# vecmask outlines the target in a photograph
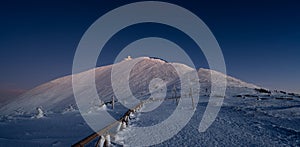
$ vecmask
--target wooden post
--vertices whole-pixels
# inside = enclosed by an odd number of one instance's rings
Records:
[[[192,94],[192,88],[190,88],[190,92],[189,95],[191,98],[192,102],[192,106],[195,111],[195,107],[194,100]]]
[[[104,144],[105,140],[104,136],[99,136],[99,138],[96,144],[96,147],[104,147]]]
[[[104,145],[105,147],[109,147],[111,145],[111,141],[110,136],[108,133],[105,137],[105,141]]]
[[[173,87],[172,97],[175,98],[176,104],[178,105],[177,91],[175,85]]]
[[[121,130],[125,129],[127,127],[127,123],[124,121],[123,121],[121,126]]]
[[[112,95],[112,109],[114,109],[114,95]]]

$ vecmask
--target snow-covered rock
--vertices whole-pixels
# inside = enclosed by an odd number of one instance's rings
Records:
[[[42,109],[39,107],[37,109],[37,114],[33,117],[38,119],[40,118],[43,118],[44,117],[44,113]]]

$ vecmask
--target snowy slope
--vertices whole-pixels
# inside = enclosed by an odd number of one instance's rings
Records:
[[[154,146],[300,146],[300,128],[299,124],[300,120],[300,97],[285,95],[278,96],[278,93],[274,92],[270,96],[262,93],[257,93],[254,95],[247,95],[243,97],[229,97],[224,100],[225,104],[224,104],[215,121],[205,132],[198,132],[197,126],[198,127],[207,105],[208,100],[208,96],[201,96],[195,113],[189,122],[180,132],[169,139]],[[151,127],[167,119],[173,112],[177,105],[172,101],[167,101],[156,109],[148,113],[140,112],[130,121],[130,125],[125,130],[118,132],[116,142],[122,145],[129,146],[139,144],[149,145],[156,141],[160,140],[165,137],[160,135],[164,133],[156,134],[152,131],[147,132],[144,134],[153,134],[146,139],[142,139],[133,134],[140,127]],[[153,103],[148,103],[142,108],[152,107]],[[190,101],[189,97],[183,98],[182,98],[183,101]],[[291,99],[278,99],[281,97],[288,97]],[[187,105],[186,107],[191,109],[191,105]],[[258,98],[265,98],[263,99],[256,99]],[[167,129],[173,129],[171,127]]]
[[[253,84],[247,83],[245,82],[230,76],[224,74],[217,71],[212,70],[208,69],[200,68],[198,71],[200,83],[208,85],[212,84],[210,79],[211,74],[214,74],[218,76],[218,77],[222,77],[227,79],[227,87],[242,87],[255,89],[253,88],[259,88],[259,87]]]
[[[241,146],[273,146],[277,145],[290,146],[299,146],[300,138],[300,129],[299,125],[300,117],[300,96],[295,94],[291,94],[275,91],[262,92],[255,90],[258,86],[253,85],[223,74],[219,72],[206,69],[199,69],[198,73],[200,85],[200,94],[198,106],[190,122],[177,135],[157,146],[224,146],[228,145]],[[0,146],[69,146],[84,138],[93,132],[86,123],[77,109],[72,89],[72,76],[66,76],[41,85],[24,94],[16,100],[0,108]],[[181,71],[188,74],[194,70],[190,67],[179,63],[170,63],[157,59],[153,59],[146,57],[140,57],[141,61],[133,68],[130,74],[130,89],[135,96],[141,99],[145,99],[149,97],[149,85],[152,79],[157,78],[163,79],[167,84],[168,89],[167,96],[171,96],[173,86],[180,87],[178,75],[173,67],[180,68]],[[167,101],[158,106],[154,103],[149,103],[145,105],[143,109],[154,110],[139,113],[136,120],[132,120],[128,129],[118,133],[116,142],[125,145],[136,139],[134,135],[130,135],[131,127],[136,126],[149,126],[154,125],[168,118],[177,106],[174,101]],[[208,130],[203,133],[199,133],[197,129],[202,118],[210,94],[211,74],[215,74],[219,77],[226,77],[228,85],[224,102],[220,112],[216,120]],[[108,65],[74,75],[81,80],[80,84],[84,85],[87,77],[91,72],[95,72],[95,76],[98,94],[102,100],[109,101],[113,93],[111,82],[111,73],[112,65]],[[119,118],[128,110],[117,101],[115,110],[111,110],[111,105],[98,106],[90,109],[92,110],[85,115],[94,115],[98,112],[106,110],[115,118]],[[122,71],[135,59],[120,62],[115,65]],[[181,99],[188,104],[182,108],[191,109],[191,100],[184,92]],[[41,107],[45,114],[43,118],[32,117],[36,112],[36,107]],[[102,128],[112,122],[100,118],[97,124]],[[122,72],[117,73],[117,80],[123,80]],[[88,91],[83,85],[82,93]],[[156,134],[155,138],[160,138],[160,134]],[[197,91],[193,91],[196,96]]]
[[[17,100],[12,102],[7,105],[0,108],[0,114],[11,114],[16,112],[28,114],[29,113],[35,113],[37,107],[42,107],[43,110],[48,111],[57,112],[61,111],[70,106],[76,107],[76,106],[72,89],[72,75],[68,76],[62,77],[41,85],[20,96]],[[130,85],[132,93],[137,97],[141,97],[149,93],[148,86],[150,81],[154,78],[158,78],[163,79],[167,84],[177,79],[178,81],[178,75],[175,70],[173,66],[178,67],[187,72],[192,71],[193,69],[185,65],[178,63],[167,63],[164,61],[158,59],[154,59],[146,57],[141,57],[142,60],[133,68],[130,74]],[[96,80],[96,84],[99,96],[102,100],[107,101],[109,100],[113,93],[111,83],[111,71],[112,65],[107,65],[109,66],[99,67],[76,75],[74,76],[79,76],[83,84],[86,76],[91,72],[95,71]],[[243,82],[234,78],[230,77],[218,72],[206,69],[201,68],[199,71],[200,83],[204,85],[209,84],[210,80],[210,72],[216,73],[220,76],[226,76],[230,87],[244,87],[253,88],[257,87],[257,86]],[[130,61],[123,61],[117,64],[117,66],[126,68]],[[121,72],[118,78],[123,78]],[[88,89],[82,89],[83,92]]]

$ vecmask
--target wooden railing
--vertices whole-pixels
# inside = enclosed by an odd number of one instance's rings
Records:
[[[74,147],[83,147],[87,145],[97,139],[95,146],[98,146],[99,142],[100,142],[101,136],[110,135],[110,136],[115,135],[115,134],[110,131],[115,127],[117,127],[120,123],[125,122],[127,122],[129,117],[131,113],[134,113],[142,107],[144,103],[146,103],[163,100],[176,100],[177,103],[179,98],[180,100],[180,97],[173,97],[171,98],[160,98],[155,99],[151,98],[147,100],[141,102],[133,108],[128,110],[120,119],[110,124],[99,131],[94,133],[93,133],[87,137],[81,140],[73,145],[71,146]]]
[[[99,131],[94,133],[93,133],[87,137],[78,142],[71,146],[74,147],[83,147],[93,141],[98,137],[99,138],[96,144],[96,146],[97,146],[101,138],[99,137],[106,135],[111,135],[110,130],[117,126],[120,123],[128,121],[126,118],[129,118],[130,114],[135,112],[139,109],[140,109],[144,102],[143,101],[137,105],[133,108],[128,110],[120,119],[110,124]]]

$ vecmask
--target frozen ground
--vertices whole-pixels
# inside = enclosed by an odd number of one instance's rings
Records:
[[[300,98],[296,97],[288,100],[284,99],[280,99],[277,97],[286,97],[282,95],[280,96],[273,95],[269,96],[264,94],[257,94],[239,98],[234,96],[226,98],[219,114],[214,123],[203,133],[198,133],[198,127],[207,104],[208,97],[201,97],[194,115],[188,124],[176,135],[170,139],[155,146],[299,146],[300,144],[300,104]],[[133,120],[130,125],[134,127],[129,127],[125,130],[118,133],[118,142],[124,145],[132,143],[129,141],[139,142],[131,133],[135,127],[145,127],[154,125],[164,120],[172,113],[176,106],[175,101],[167,101],[154,111],[147,113],[142,112],[138,114],[138,119]],[[145,104],[144,108],[150,107],[154,103]],[[263,100],[256,99],[256,96],[260,98],[267,98]],[[187,98],[184,100],[188,101],[191,99]],[[144,132],[150,134],[152,132]],[[145,142],[141,142],[143,145]]]
[[[14,147],[19,146],[70,146],[72,142],[75,142],[85,136],[84,134],[89,134],[91,131],[82,118],[78,112],[71,112],[63,114],[48,114],[47,117],[42,118],[38,119],[29,117],[23,117],[2,119],[0,123],[0,146],[10,146]]]
[[[66,109],[65,111],[59,112],[46,112],[44,117],[40,118],[36,118],[34,115],[24,115],[2,116],[0,122],[0,146],[6,147],[27,146],[70,146],[75,143],[89,135],[93,133],[93,131],[83,119],[81,115],[78,110]],[[105,107],[93,108],[91,111],[83,115],[94,115],[106,110],[113,116],[117,118],[121,117],[126,110],[124,107],[117,106],[119,105],[118,103],[113,112],[111,109],[111,105],[108,105],[106,109]],[[106,126],[112,122],[108,120],[100,118],[98,124],[100,128]]]
[[[239,95],[232,94],[226,98],[223,105],[215,122],[203,133],[198,133],[198,128],[208,101],[208,97],[204,95],[200,97],[198,105],[194,115],[187,125],[176,135],[168,140],[155,146],[176,146],[180,145],[189,146],[300,146],[300,97],[277,93],[269,94],[249,92]],[[69,146],[84,138],[93,132],[88,126],[82,118],[78,110],[68,109],[59,113],[49,112],[45,114],[45,117],[38,119],[31,116],[20,115],[1,117],[0,126],[0,146]],[[174,100],[166,100],[157,108],[149,112],[138,112],[135,119],[131,120],[129,127],[117,134],[117,143],[124,145],[128,144],[127,140],[137,141],[131,133],[132,126],[139,127],[151,126],[159,123],[166,119],[173,112],[177,105]],[[111,107],[109,104],[106,109],[116,118],[121,116],[127,109],[117,105],[115,111],[111,111]],[[156,106],[155,103],[146,103],[142,109],[151,109]],[[99,120],[99,124],[105,126],[110,123],[103,120]],[[101,112],[104,108],[97,109],[88,113],[93,116],[94,111]],[[182,101],[190,101],[190,98],[183,98]],[[190,104],[185,107],[191,109]]]

